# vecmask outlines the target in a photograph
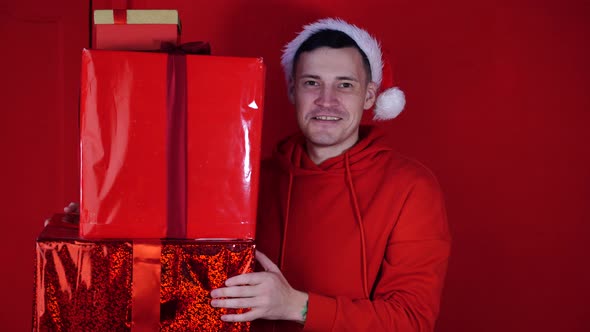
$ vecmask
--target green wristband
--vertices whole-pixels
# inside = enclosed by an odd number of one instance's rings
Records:
[[[301,312],[302,320],[305,323],[307,315],[308,309],[308,300],[306,300],[306,302]]]

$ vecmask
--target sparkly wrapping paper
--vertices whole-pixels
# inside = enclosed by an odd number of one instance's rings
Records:
[[[249,331],[250,323],[224,323],[219,318],[223,313],[240,311],[214,308],[210,306],[210,291],[223,285],[224,281],[231,276],[253,271],[254,244],[250,241],[130,240],[107,240],[95,241],[81,240],[77,235],[77,226],[63,223],[56,216],[38,238],[36,248],[35,290],[33,320],[33,331]],[[146,254],[140,247],[151,248],[151,253]]]

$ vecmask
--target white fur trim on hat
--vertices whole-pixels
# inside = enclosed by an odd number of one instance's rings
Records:
[[[343,32],[353,39],[368,58],[371,69],[372,80],[379,85],[381,84],[382,74],[382,56],[380,46],[376,39],[371,36],[368,32],[344,21],[340,19],[326,18],[311,24],[306,25],[296,38],[294,39],[285,46],[281,61],[284,69],[287,80],[291,79],[293,71],[293,62],[295,54],[301,45],[310,37],[316,33],[325,30],[334,30]]]
[[[323,30],[334,30],[343,32],[353,39],[359,47],[366,55],[371,68],[372,81],[376,83],[380,89],[387,89],[378,96],[375,108],[375,120],[385,120],[392,119],[398,115],[403,109],[405,102],[404,95],[402,91],[396,88],[390,89],[390,86],[382,86],[383,72],[383,59],[381,49],[378,41],[366,31],[354,25],[348,23],[343,20],[334,18],[325,18],[304,26],[302,31],[290,42],[285,46],[281,60],[287,82],[288,85],[292,79],[293,69],[293,63],[296,52],[305,41],[314,34]]]

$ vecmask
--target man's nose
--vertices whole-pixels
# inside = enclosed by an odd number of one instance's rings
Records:
[[[317,97],[315,101],[315,104],[322,107],[330,107],[335,106],[338,102],[336,94],[332,87],[327,86],[323,86],[318,93]]]

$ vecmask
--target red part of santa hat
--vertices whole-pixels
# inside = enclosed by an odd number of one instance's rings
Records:
[[[398,88],[393,86],[392,73],[388,61],[384,61],[383,55],[378,41],[365,30],[336,18],[325,18],[304,26],[302,31],[290,42],[284,47],[281,63],[283,67],[287,81],[290,82],[292,78],[294,57],[300,46],[310,37],[316,33],[325,30],[334,30],[343,32],[353,39],[368,58],[371,69],[372,80],[378,85],[380,93],[378,95],[374,109],[374,120],[388,120],[397,117],[401,112],[405,105],[405,97],[403,92]]]

